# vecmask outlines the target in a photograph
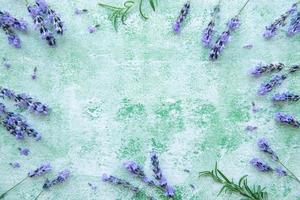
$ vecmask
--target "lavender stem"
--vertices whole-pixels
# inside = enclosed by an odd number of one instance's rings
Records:
[[[26,180],[27,180],[28,176],[27,176],[18,183],[12,187],[2,194],[1,193],[0,199],[2,199],[12,190],[22,183]]]
[[[300,181],[298,177],[290,170],[278,159],[277,162],[290,173],[290,177],[299,183],[300,183]]]

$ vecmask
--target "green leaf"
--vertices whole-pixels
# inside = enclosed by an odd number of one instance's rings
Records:
[[[155,9],[155,5],[154,0],[149,0],[150,5],[153,11],[155,12],[156,10]]]

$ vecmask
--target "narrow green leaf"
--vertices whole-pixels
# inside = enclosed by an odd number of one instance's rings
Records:
[[[155,12],[156,10],[155,9],[155,5],[154,0],[149,0],[150,5],[153,11]]]

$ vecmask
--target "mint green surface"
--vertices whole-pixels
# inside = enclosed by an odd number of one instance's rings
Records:
[[[67,28],[65,35],[57,38],[57,48],[49,48],[33,28],[31,19],[22,0],[0,0],[1,10],[6,10],[18,18],[23,17],[30,23],[30,31],[26,34],[20,34],[22,41],[22,48],[18,50],[9,46],[2,30],[0,36],[0,57],[7,57],[13,66],[8,70],[0,66],[0,84],[18,92],[25,92],[47,104],[53,109],[49,117],[35,117],[27,111],[22,112],[30,124],[42,133],[43,139],[38,143],[27,137],[25,141],[17,141],[4,128],[0,127],[0,194],[26,176],[28,170],[34,168],[44,161],[50,161],[54,170],[45,177],[53,178],[57,172],[67,168],[71,170],[72,176],[65,184],[57,186],[42,194],[40,200],[89,200],[141,199],[125,189],[102,183],[100,176],[104,172],[124,178],[159,199],[165,199],[160,191],[152,189],[127,173],[122,166],[122,162],[128,159],[134,160],[145,166],[148,176],[152,175],[149,157],[151,149],[157,150],[163,171],[171,185],[175,186],[178,200],[239,200],[240,196],[223,194],[217,197],[217,193],[221,187],[209,178],[198,178],[198,172],[212,169],[216,160],[227,176],[236,179],[248,173],[250,184],[260,184],[267,187],[271,200],[300,200],[300,185],[289,178],[279,178],[275,175],[260,173],[248,164],[252,156],[259,156],[274,166],[267,157],[258,151],[256,145],[257,139],[264,136],[268,138],[282,160],[296,175],[300,176],[300,130],[275,124],[273,117],[275,112],[284,111],[293,114],[300,119],[300,107],[297,103],[283,106],[273,105],[269,96],[258,97],[256,93],[260,83],[270,77],[255,79],[248,76],[248,70],[260,61],[299,64],[300,50],[300,35],[288,39],[282,31],[272,40],[266,41],[261,37],[265,27],[289,8],[294,1],[290,0],[252,0],[241,15],[242,25],[234,34],[219,60],[215,62],[208,61],[208,50],[200,46],[200,33],[210,20],[209,13],[218,0],[191,1],[191,14],[180,35],[174,35],[171,30],[172,23],[176,18],[184,2],[171,0],[159,1],[158,10],[154,14],[148,6],[146,10],[149,20],[143,21],[136,10],[129,15],[126,26],[120,26],[118,34],[114,32],[111,22],[107,20],[108,12],[104,9],[96,6],[98,0],[59,0],[48,0],[49,4],[60,14]],[[5,200],[32,200],[40,191],[44,178],[28,180],[9,194]],[[220,18],[217,22],[217,30],[223,30],[228,19],[236,14],[245,1],[241,0],[224,0],[221,6]],[[288,78],[275,92],[290,90],[300,94],[299,73]],[[28,157],[20,156],[17,147],[27,147],[32,151]],[[100,23],[100,29],[94,34],[87,33],[87,26]],[[74,16],[75,7],[88,9],[90,13],[80,16]],[[251,112],[252,100],[262,109],[256,115]],[[12,169],[8,163],[18,160],[21,164],[21,169]],[[252,132],[245,132],[246,125],[257,125],[259,130]],[[30,79],[34,67],[38,68],[38,78],[34,81]],[[88,182],[95,183],[99,187],[95,192],[90,189]],[[4,101],[11,110],[16,110],[12,102]],[[254,48],[250,50],[242,48],[245,44],[253,44]],[[120,3],[123,1],[106,1],[105,3]],[[188,168],[192,173],[183,172]]]

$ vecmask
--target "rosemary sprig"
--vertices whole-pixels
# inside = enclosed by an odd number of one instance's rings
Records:
[[[218,194],[218,197],[222,192],[227,193],[238,193],[244,197],[248,200],[267,200],[268,196],[267,192],[264,192],[265,188],[263,188],[259,185],[255,185],[251,187],[248,184],[247,175],[244,176],[239,179],[238,183],[236,183],[225,176],[218,168],[217,164],[216,162],[215,168],[211,171],[204,171],[199,173],[199,176],[207,176],[211,177],[214,181],[223,185],[223,186]]]
[[[112,21],[114,27],[117,32],[118,28],[118,21],[121,21],[123,25],[126,25],[125,21],[129,13],[134,7],[138,5],[140,16],[145,20],[149,19],[148,18],[144,13],[143,10],[143,6],[144,0],[139,0],[135,1],[131,0],[128,0],[123,3],[123,6],[120,7],[107,4],[98,3],[98,5],[111,11],[112,12],[109,17],[109,20]],[[146,0],[148,1],[150,6],[154,12],[156,11],[156,7],[157,3],[156,0]]]

